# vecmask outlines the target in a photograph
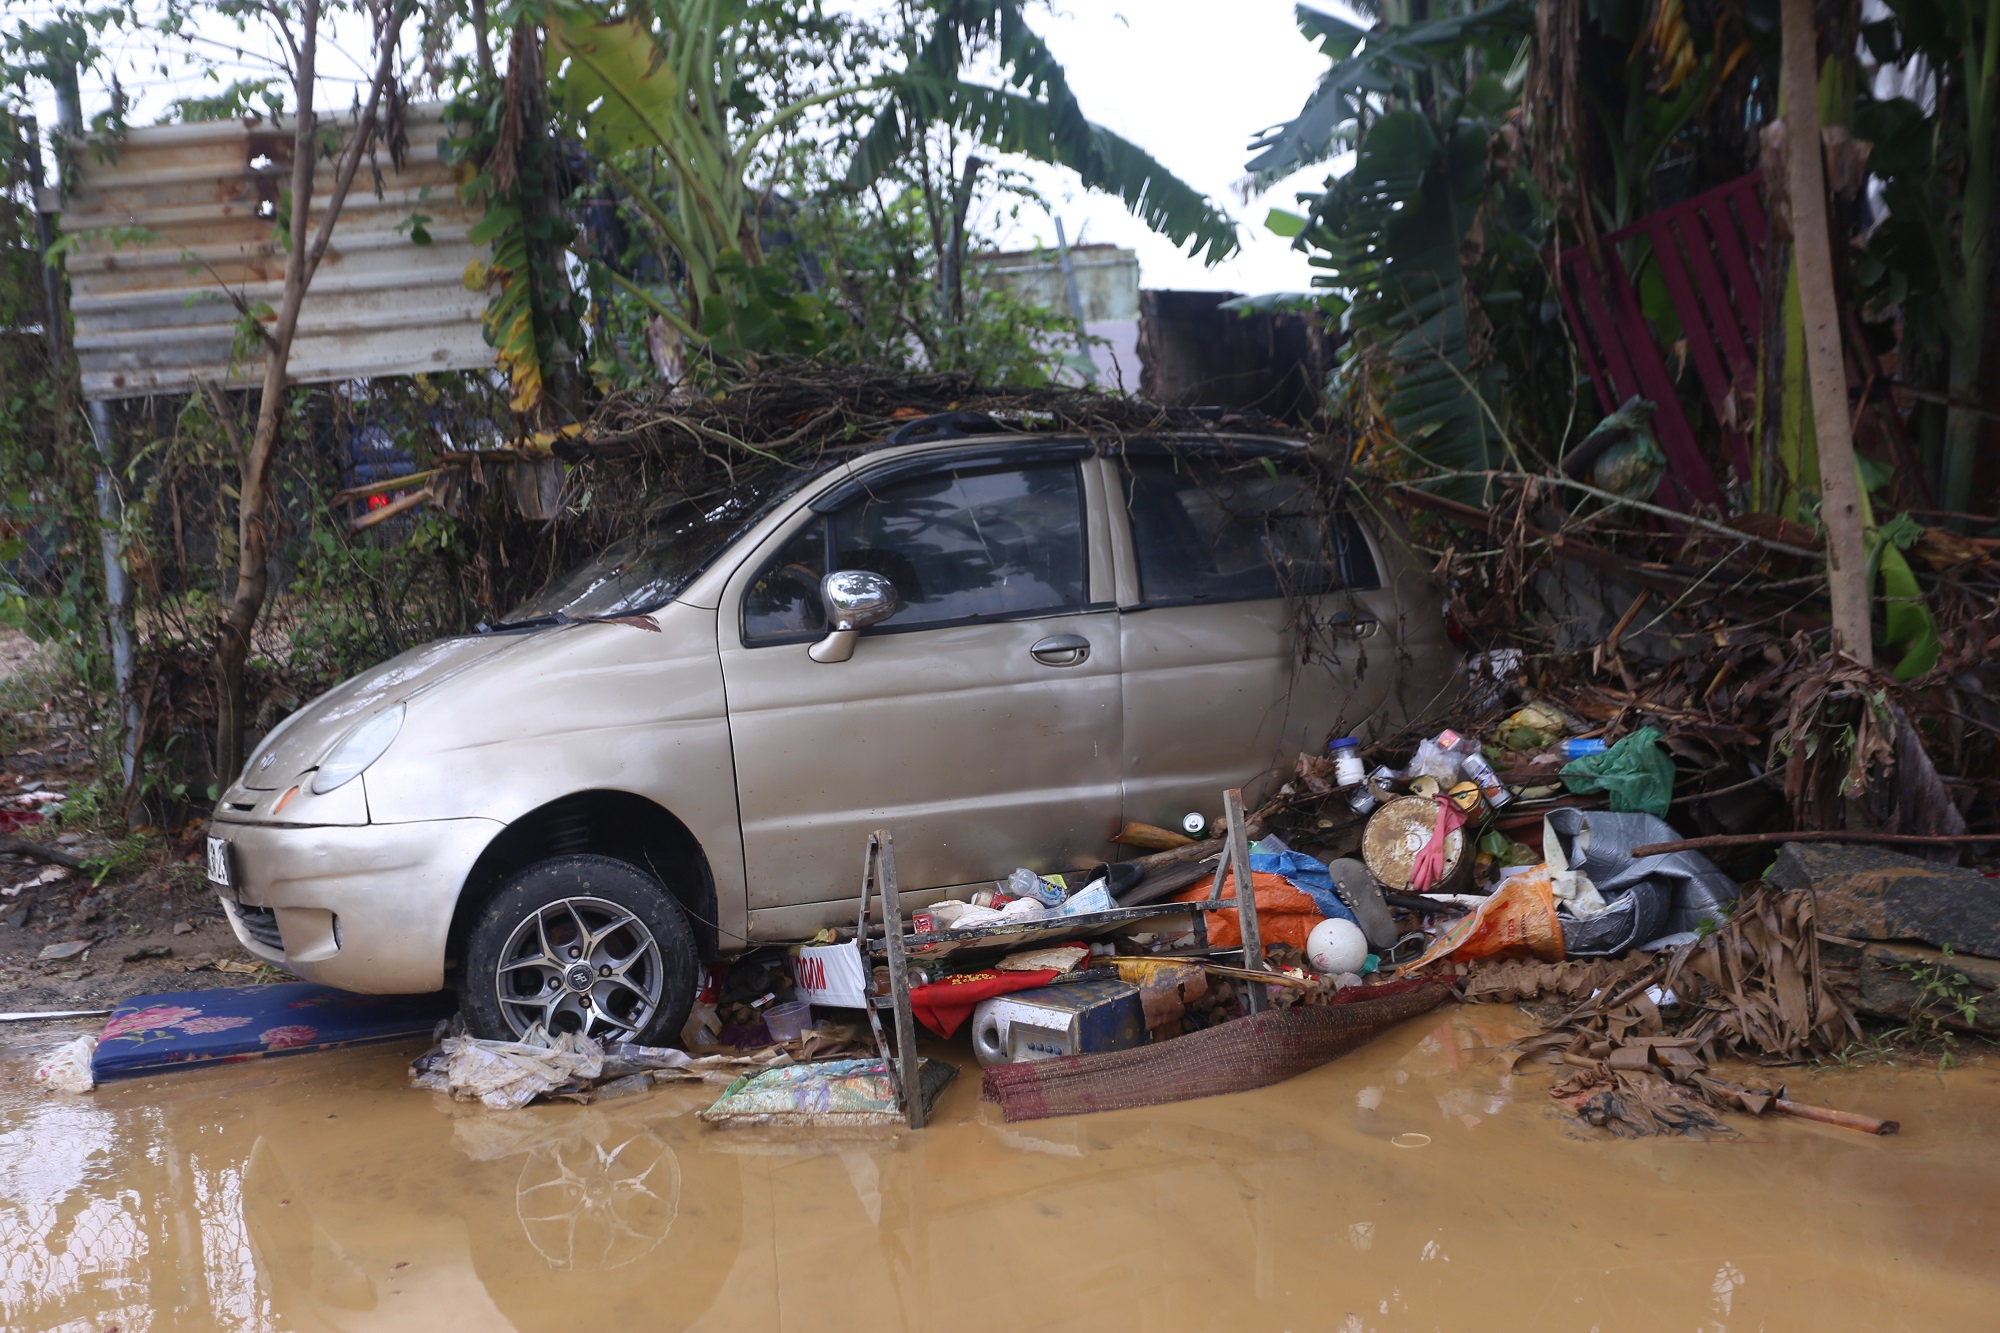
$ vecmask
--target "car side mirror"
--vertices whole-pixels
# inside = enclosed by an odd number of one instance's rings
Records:
[[[882,575],[868,571],[838,570],[825,576],[821,585],[822,604],[830,629],[826,636],[810,648],[809,655],[813,661],[823,663],[843,662],[851,658],[861,629],[888,619],[903,608],[903,600],[892,582]]]

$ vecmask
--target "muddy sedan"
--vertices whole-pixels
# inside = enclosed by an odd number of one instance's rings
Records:
[[[1302,447],[1265,438],[1132,442],[1110,451],[1081,439],[1014,434],[909,441],[902,436],[745,491],[720,511],[676,514],[575,571],[506,621],[413,650],[328,692],[270,732],[218,804],[208,836],[208,873],[245,948],[303,977],[360,992],[427,992],[455,985],[474,1026],[497,1037],[545,1028],[672,1041],[689,1011],[700,961],[852,921],[866,833],[892,829],[908,907],[1030,867],[1049,871],[1115,858],[1109,838],[1127,819],[1170,824],[1238,784],[1255,794],[1334,730],[1368,733],[1432,701],[1455,673],[1436,592],[1395,534],[1344,510],[1327,513]]]

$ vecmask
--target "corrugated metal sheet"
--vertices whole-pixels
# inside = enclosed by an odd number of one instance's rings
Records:
[[[261,377],[262,353],[255,347],[231,363],[236,308],[223,289],[275,310],[281,304],[285,254],[273,240],[275,204],[290,180],[291,133],[251,119],[131,130],[114,160],[98,161],[95,148],[84,150],[61,218],[65,234],[84,238],[68,259],[78,356],[86,399],[187,392],[196,380],[253,383]],[[307,382],[493,366],[494,358],[479,329],[486,294],[463,288],[463,269],[484,251],[465,239],[477,212],[459,201],[453,170],[440,159],[441,107],[408,108],[406,168],[399,172],[380,150],[381,195],[364,160],[307,297],[290,361],[292,380]],[[419,246],[397,227],[413,214],[425,214],[432,244]],[[157,238],[113,245],[110,228],[148,228]],[[315,194],[322,197],[333,176],[332,163],[321,160]]]

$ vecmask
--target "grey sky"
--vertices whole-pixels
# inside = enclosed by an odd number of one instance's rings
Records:
[[[1223,288],[1252,292],[1305,289],[1313,271],[1287,242],[1263,230],[1263,218],[1272,204],[1291,209],[1298,184],[1315,185],[1327,172],[1316,167],[1245,203],[1236,193],[1251,134],[1296,112],[1327,62],[1294,27],[1292,0],[1055,0],[1054,8],[1032,18],[1064,65],[1086,114],[1141,146],[1239,220],[1244,249],[1236,258],[1211,270],[1143,227],[1116,198],[1084,192],[1062,171],[1028,165],[1026,172],[1062,217],[1072,242],[1112,242],[1138,251],[1143,285],[1168,288]],[[211,91],[213,84],[164,76],[140,40],[114,35],[106,45],[134,106],[133,123],[150,123],[175,96]],[[339,25],[323,68],[323,104],[345,107],[367,42],[363,26],[349,18]],[[1000,237],[1009,248],[1055,243],[1051,218],[1025,211]],[[56,8],[47,0],[14,0],[4,8],[6,25],[45,20]],[[216,21],[211,36],[262,51],[269,38],[255,27],[241,38]],[[84,83],[85,114],[102,110],[108,98],[104,79]],[[53,105],[35,109],[52,123]]]

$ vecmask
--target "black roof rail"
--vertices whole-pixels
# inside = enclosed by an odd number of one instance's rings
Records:
[[[987,413],[969,411],[954,411],[925,416],[900,425],[885,438],[884,445],[891,446],[947,440],[1004,432],[1008,429]]]

